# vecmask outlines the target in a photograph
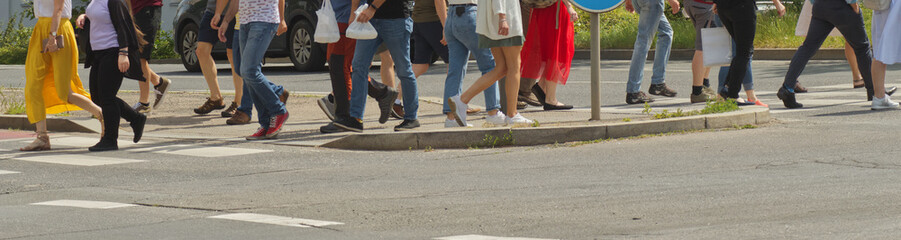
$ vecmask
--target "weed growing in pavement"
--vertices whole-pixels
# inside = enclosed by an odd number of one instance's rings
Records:
[[[737,102],[733,99],[729,99],[724,101],[707,101],[707,104],[705,108],[701,110],[701,114],[706,114],[721,113],[735,111],[742,109],[737,105]]]
[[[630,122],[633,121],[629,118],[623,118],[622,121],[625,122]]]
[[[0,85],[0,109],[2,109],[4,114],[23,114],[26,112],[26,108],[25,103],[23,98],[19,98],[14,96],[9,96],[6,94],[7,88]]]
[[[738,129],[754,129],[758,127],[756,125],[748,124],[747,124],[742,126],[737,125],[733,125],[733,128]]]
[[[575,147],[588,144],[600,143],[607,142],[625,140],[634,140],[648,138],[652,137],[667,136],[691,133],[709,131],[705,129],[699,130],[686,130],[669,132],[665,133],[651,134],[644,134],[636,136],[627,137],[619,138],[605,138],[593,140],[575,142],[569,145],[571,147]]]
[[[424,150],[424,152],[433,152],[434,150],[432,146],[427,146]]]
[[[469,149],[478,149],[482,147],[492,148],[512,145],[515,144],[515,140],[513,137],[512,130],[510,130],[502,136],[495,136],[490,134],[486,134],[482,141],[478,144],[470,145]]]
[[[740,110],[735,100],[730,99],[725,101],[721,100],[715,101],[711,100],[706,102],[705,108],[700,110],[684,111],[680,108],[673,112],[665,109],[658,113],[654,113],[650,106],[646,103],[643,111],[641,112],[646,114],[651,115],[653,119],[664,119],[668,118],[692,116],[696,115],[720,113],[735,111]]]

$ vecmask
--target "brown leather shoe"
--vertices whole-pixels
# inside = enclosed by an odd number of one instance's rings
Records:
[[[230,117],[234,116],[235,112],[237,111],[238,105],[236,102],[232,102],[226,110],[222,111],[221,114],[222,117]]]
[[[234,115],[226,121],[227,126],[228,125],[238,125],[249,124],[250,122],[250,116],[249,116],[245,113],[241,111],[235,111]]]
[[[403,105],[399,104],[394,104],[392,107],[392,109],[391,116],[398,119],[403,119],[404,115],[404,110]]]
[[[290,94],[288,90],[283,90],[283,93],[279,96],[279,100],[284,104],[286,104],[288,97],[289,99]]]
[[[207,100],[203,105],[198,108],[194,109],[194,112],[198,114],[207,114],[214,110],[218,110],[223,109],[226,107],[224,104],[222,99],[221,99],[214,101],[209,98],[207,98]]]

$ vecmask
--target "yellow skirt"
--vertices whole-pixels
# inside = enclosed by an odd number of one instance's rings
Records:
[[[40,53],[43,48],[42,41],[50,37],[51,18],[41,17],[38,21],[31,36],[25,65],[26,75],[25,97],[27,117],[32,124],[46,119],[46,114],[54,114],[69,111],[83,110],[67,101],[69,91],[91,98],[89,94],[84,90],[83,85],[78,75],[77,68],[79,58],[77,44],[72,26],[68,19],[61,19],[57,34],[63,37],[64,48],[52,53]]]

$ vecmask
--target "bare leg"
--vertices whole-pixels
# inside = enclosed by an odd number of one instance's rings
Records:
[[[209,43],[205,42],[198,42],[196,52],[201,68],[202,72],[207,83],[211,94],[210,100],[216,101],[222,99],[218,82],[217,75],[217,69],[214,61],[211,55],[211,52],[213,45]]]
[[[758,100],[755,93],[754,94],[754,90],[746,90],[746,94],[749,102],[756,102]]]
[[[148,81],[143,82],[139,82],[140,93],[139,102],[144,103],[149,103],[150,91],[150,87],[159,84],[160,77],[149,67],[149,64],[146,59],[141,59],[141,64],[145,79]]]
[[[429,68],[429,64],[413,64],[412,66],[414,73],[417,78],[426,72]]]
[[[851,68],[852,74],[852,80],[862,80],[863,78],[860,71],[859,72],[856,56],[852,47],[846,41],[844,50],[845,56]]]
[[[545,92],[546,98],[545,102],[550,105],[563,105],[563,103],[559,102],[557,98],[556,97],[556,92],[558,85],[556,82],[547,81],[546,79],[541,79],[539,82],[540,86],[542,87],[544,92]]]
[[[874,97],[880,99],[885,97],[885,88],[884,83],[886,72],[886,64],[880,61],[874,59],[872,62],[871,71],[873,80],[874,92]]]
[[[703,52],[696,50],[693,57],[691,66],[692,70],[693,79],[692,86],[703,86],[703,79],[707,78],[710,72],[710,68],[703,66]]]
[[[461,99],[463,102],[468,104],[474,96],[480,93],[502,78],[507,74],[507,64],[503,54],[501,48],[491,48],[495,61],[495,68],[477,79],[476,82],[467,89],[461,94]],[[520,67],[516,67],[517,71]]]
[[[226,51],[227,55],[227,58],[231,66],[231,69],[235,91],[235,95],[234,100],[235,103],[240,104],[242,99],[243,93],[243,79],[235,72],[233,60],[233,54],[230,48]]]
[[[507,98],[506,99],[508,113],[506,114],[510,117],[515,117],[518,113],[516,106],[517,102],[517,96],[520,85],[521,71],[520,72],[521,60],[520,55],[522,47],[520,46],[512,46],[510,47],[503,47],[501,48],[506,61],[507,69],[505,89]]]

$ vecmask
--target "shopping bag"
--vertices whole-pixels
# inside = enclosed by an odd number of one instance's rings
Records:
[[[369,22],[363,23],[358,22],[355,18],[350,24],[348,28],[346,33],[347,37],[360,40],[364,40],[375,39],[378,35],[378,34],[374,27]],[[357,19],[361,13],[369,7],[369,4],[364,4],[358,8],[355,12]]]
[[[317,24],[314,35],[314,41],[320,43],[334,43],[340,41],[340,34],[338,24],[336,18],[335,13],[329,0],[324,0],[321,8],[316,12],[318,19]]]
[[[704,66],[711,67],[729,65],[731,62],[733,57],[732,52],[732,40],[730,35],[724,27],[716,27],[712,28],[705,28],[701,29]],[[710,24],[708,21],[708,27]]]

